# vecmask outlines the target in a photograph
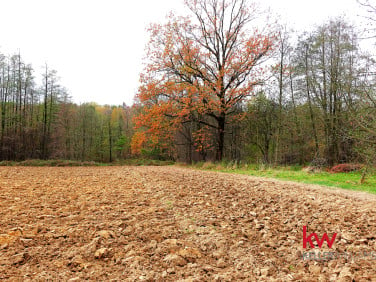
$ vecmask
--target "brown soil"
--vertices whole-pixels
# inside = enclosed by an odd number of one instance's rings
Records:
[[[309,281],[376,281],[376,198],[371,195],[246,176],[198,171],[176,167],[68,167],[60,168],[0,167],[0,279],[19,280],[60,280],[77,281],[86,279],[107,281],[112,279],[130,281],[146,280],[173,281],[274,281],[304,280]],[[323,261],[303,260],[302,254],[312,249],[303,249],[303,226],[308,226],[309,233],[315,232],[319,235],[339,233],[331,250],[325,242],[322,249],[315,248],[315,252],[368,253],[357,259],[337,258]]]

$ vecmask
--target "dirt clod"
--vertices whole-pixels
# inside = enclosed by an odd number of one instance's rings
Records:
[[[108,256],[109,252],[109,249],[105,248],[101,248],[99,249],[95,252],[94,258],[95,257],[96,259],[100,259],[105,257]]]

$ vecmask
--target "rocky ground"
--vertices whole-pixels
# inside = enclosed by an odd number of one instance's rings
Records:
[[[376,197],[373,195],[238,175],[199,171],[176,167],[74,167],[52,168],[38,167],[0,167],[0,279],[20,281],[35,280],[59,280],[78,281],[82,280],[165,281],[333,281],[376,281]],[[326,232],[331,239],[333,233],[338,233],[331,250],[324,242],[322,249],[303,248],[303,226],[308,226],[309,233],[316,232],[320,239]],[[335,254],[357,254],[357,257],[317,257],[325,252]],[[317,253],[316,259],[304,257],[311,250]]]

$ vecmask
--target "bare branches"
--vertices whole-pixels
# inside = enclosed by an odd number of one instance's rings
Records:
[[[363,17],[370,22],[369,23],[368,25],[371,26],[365,30],[366,32],[370,34],[371,35],[365,36],[361,39],[367,39],[376,38],[376,28],[374,25],[376,22],[376,4],[371,4],[369,0],[357,0],[358,3],[363,7],[364,7],[368,15]]]

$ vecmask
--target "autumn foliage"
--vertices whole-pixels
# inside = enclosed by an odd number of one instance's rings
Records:
[[[164,148],[171,147],[175,136],[184,123],[193,122],[199,125],[196,132],[192,132],[193,144],[198,151],[211,148],[215,150],[217,160],[222,159],[224,142],[225,126],[231,115],[236,114],[236,107],[252,94],[255,87],[261,84],[264,73],[260,65],[272,50],[275,38],[270,34],[251,29],[251,23],[257,15],[257,9],[246,1],[242,0],[224,1],[188,0],[184,2],[191,12],[191,16],[183,17],[169,16],[166,25],[152,25],[150,29],[150,41],[148,47],[148,58],[146,70],[141,76],[141,85],[136,100],[143,108],[135,119],[135,126],[139,133],[135,135],[132,145],[132,151],[138,151],[143,145],[158,146]]]
[[[331,173],[346,173],[355,171],[359,171],[362,167],[361,165],[357,164],[338,164],[340,165],[333,166],[330,170]]]

